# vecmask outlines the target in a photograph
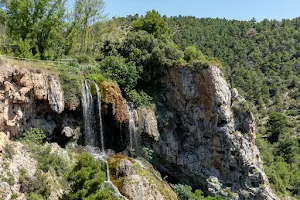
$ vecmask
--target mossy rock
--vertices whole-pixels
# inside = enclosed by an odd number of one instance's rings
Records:
[[[114,155],[109,158],[110,168],[110,172],[113,183],[117,186],[121,193],[130,199],[138,199],[136,200],[145,199],[155,199],[178,200],[177,196],[171,188],[161,177],[159,173],[153,168],[151,164],[144,160],[138,160],[121,155]]]

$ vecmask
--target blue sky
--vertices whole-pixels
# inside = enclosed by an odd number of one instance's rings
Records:
[[[184,16],[189,15],[199,17],[214,17],[242,20],[250,20],[254,17],[258,21],[265,19],[275,19],[279,20],[283,19],[289,19],[300,16],[300,0],[105,0],[105,8],[104,13],[109,15],[109,17],[133,15],[137,13],[143,15],[149,10],[156,9],[161,15],[174,16],[182,15]],[[75,0],[68,0],[71,2]]]

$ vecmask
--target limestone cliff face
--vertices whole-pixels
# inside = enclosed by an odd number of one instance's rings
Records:
[[[158,100],[156,113],[148,109],[138,109],[138,116],[139,132],[142,138],[143,145],[154,149],[159,156],[165,163],[157,165],[161,172],[173,177],[177,181],[187,183],[196,187],[201,187],[207,190],[210,194],[226,196],[231,199],[276,199],[271,190],[267,179],[263,171],[259,152],[255,144],[255,127],[254,120],[250,112],[242,110],[242,106],[244,99],[237,94],[236,90],[230,91],[225,81],[222,77],[221,71],[216,67],[212,66],[199,72],[194,72],[187,68],[180,68],[168,70],[162,82],[164,88]],[[153,116],[157,115],[157,119]]]
[[[0,130],[11,136],[18,136],[31,127],[39,128],[52,135],[55,129],[59,129],[58,124],[68,126],[65,119],[71,120],[63,115],[64,107],[64,97],[62,88],[58,78],[50,72],[27,68],[23,68],[6,64],[2,64],[0,67]]]

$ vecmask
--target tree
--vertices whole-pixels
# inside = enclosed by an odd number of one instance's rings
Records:
[[[89,43],[88,39],[93,40],[93,38],[94,28],[98,28],[95,26],[103,17],[102,15],[104,7],[104,3],[103,0],[76,0],[75,5],[75,15],[76,25],[78,26],[79,30],[79,35],[81,40],[79,50],[79,52],[83,53],[87,53]]]
[[[268,129],[271,135],[270,136],[269,141],[273,143],[273,142],[277,142],[279,138],[279,136],[287,132],[288,132],[288,122],[286,117],[284,114],[277,112],[272,112],[268,121]]]
[[[71,183],[71,189],[69,193],[64,194],[62,198],[64,200],[83,199],[104,200],[113,200],[117,199],[111,193],[109,189],[102,187],[103,182],[106,180],[106,173],[103,169],[102,171],[99,161],[95,160],[92,156],[87,153],[83,153],[78,156],[78,159],[75,165],[66,175],[67,180]]]
[[[116,81],[120,84],[122,88],[132,89],[136,85],[142,71],[142,67],[137,67],[134,62],[126,62],[125,58],[121,57],[109,56],[105,58],[99,63],[99,64],[102,71],[105,76]]]
[[[185,48],[184,53],[184,59],[188,62],[195,60],[205,60],[205,58],[203,54],[200,50],[197,50],[195,46],[189,46]]]
[[[0,4],[0,46],[4,44],[6,44],[7,36],[7,17],[6,13],[2,8],[1,1]]]
[[[13,40],[18,44],[26,42],[30,43],[30,48],[32,55],[39,55],[41,59],[45,59],[52,54],[57,54],[56,46],[64,43],[60,39],[60,33],[62,29],[61,26],[63,22],[65,10],[64,6],[65,4],[65,0],[42,0],[38,1],[32,0],[6,0],[5,3],[5,9],[7,10],[8,20],[8,26],[9,32]],[[51,52],[48,51],[52,48],[56,49]]]
[[[144,30],[151,34],[156,38],[157,38],[170,35],[170,30],[167,23],[166,22],[157,11],[153,10],[152,11],[148,11],[145,17],[143,17],[133,22],[132,25],[133,26],[135,30]]]

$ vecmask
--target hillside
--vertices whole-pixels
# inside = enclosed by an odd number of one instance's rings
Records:
[[[0,1],[0,70],[0,132],[6,143],[1,148],[1,171],[6,172],[0,178],[0,198],[47,199],[54,195],[53,199],[178,199],[182,200],[223,199],[297,199],[300,195],[300,138],[299,134],[300,84],[300,41],[299,19],[278,21],[242,21],[219,19],[199,19],[192,17],[164,17],[154,10],[147,12],[145,16],[133,16],[103,20],[104,1],[100,0],[90,1],[76,1],[70,13],[66,9],[65,0],[25,1],[11,1]],[[25,173],[17,159],[25,154],[32,167],[28,166]],[[45,186],[40,191],[36,186],[39,181]],[[39,155],[39,150],[49,156],[44,158]]]
[[[174,41],[183,49],[187,46],[194,45],[204,53],[210,56],[217,57],[226,68],[226,77],[232,87],[237,89],[248,100],[251,111],[254,113],[259,131],[259,137],[258,144],[264,156],[266,170],[271,182],[276,190],[285,193],[299,194],[299,145],[300,119],[299,115],[300,107],[300,63],[299,50],[300,52],[299,39],[300,34],[299,25],[299,17],[291,20],[274,21],[264,20],[260,22],[252,21],[243,21],[219,19],[198,19],[194,17],[173,17],[168,19],[169,26],[175,31],[173,37]]]

